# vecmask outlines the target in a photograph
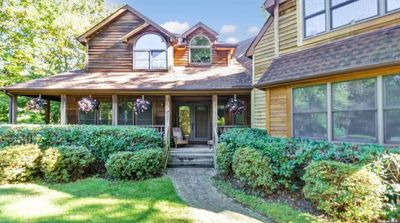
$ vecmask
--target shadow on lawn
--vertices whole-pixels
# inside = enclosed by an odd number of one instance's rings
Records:
[[[172,184],[168,178],[160,178],[146,181],[136,182],[112,182],[102,179],[91,178],[72,183],[48,185],[28,184],[6,185],[0,186],[0,222],[103,222],[191,222],[185,215],[187,211],[185,206],[181,200],[176,194]]]

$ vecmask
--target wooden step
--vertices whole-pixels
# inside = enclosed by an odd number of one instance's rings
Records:
[[[172,149],[170,152],[168,162],[168,167],[206,167],[213,168],[214,166],[214,151],[207,148],[180,148],[176,149]]]

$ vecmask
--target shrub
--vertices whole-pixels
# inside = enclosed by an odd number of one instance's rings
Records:
[[[365,168],[350,164],[346,164],[334,161],[321,161],[317,162],[313,162],[306,168],[306,172],[303,178],[305,182],[303,190],[305,197],[317,205],[317,208],[323,211],[329,216],[336,220],[341,220],[347,222],[372,222],[377,220],[380,216],[383,205],[383,196],[384,187],[378,176]]]
[[[219,172],[224,175],[227,176],[231,175],[232,171],[232,160],[233,154],[229,153],[226,143],[221,143],[217,145],[216,157],[217,167]]]
[[[104,163],[108,158],[110,154],[120,151],[134,151],[159,147],[162,147],[162,136],[154,130],[149,128],[140,128],[132,126],[123,127],[121,126],[94,126],[80,125],[68,126],[46,125],[3,125],[0,129],[0,147],[17,144],[26,143],[38,144],[40,148],[45,149],[55,146],[82,146],[88,148],[98,159]]]
[[[66,182],[84,177],[88,170],[94,162],[95,158],[90,152],[87,148],[83,147],[69,146],[61,146],[59,147],[49,148],[44,152],[41,165],[41,169],[43,173],[45,180],[49,182]]]
[[[269,193],[273,192],[276,186],[272,178],[272,171],[268,164],[269,164],[271,160],[258,151],[254,149],[245,148],[241,148],[236,151],[233,157],[232,169],[235,177],[245,183],[249,186],[254,189],[259,189],[264,192]]]
[[[12,146],[4,148],[0,150],[0,179],[1,183],[8,183],[25,182],[34,179],[40,172],[40,162],[42,154],[41,150],[35,145],[20,145],[16,146]]]
[[[164,156],[162,151],[158,149],[150,149],[146,150],[142,150],[134,152],[119,152],[111,155],[106,164],[107,173],[112,177],[118,179],[141,180],[150,178],[158,176],[162,174]]]

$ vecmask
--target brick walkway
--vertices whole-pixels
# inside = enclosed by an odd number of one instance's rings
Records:
[[[270,222],[269,220],[256,213],[251,211],[219,191],[212,185],[211,178],[215,174],[215,170],[211,168],[169,168],[167,174],[173,181],[175,187],[180,197],[187,202],[188,205],[191,206],[189,216],[194,218],[195,222],[210,223],[249,223]]]

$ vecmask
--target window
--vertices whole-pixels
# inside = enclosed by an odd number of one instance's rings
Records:
[[[97,111],[95,110],[87,113],[80,110],[79,111],[79,124],[84,125],[96,125],[96,115]]]
[[[138,39],[135,45],[134,50],[134,69],[167,69],[167,46],[166,42],[163,38],[158,35],[154,34],[145,34]]]
[[[318,85],[315,86],[300,88],[293,89],[293,128],[294,137],[302,138],[302,137],[323,139],[327,139],[327,92],[326,85]]]
[[[119,102],[118,105],[118,125],[132,125],[134,124],[133,119],[134,121],[133,103],[134,102]]]
[[[366,19],[378,16],[390,11],[395,10],[400,8],[400,0],[303,0],[304,28],[304,36],[309,37],[351,24],[359,22]],[[386,5],[386,10],[379,10],[379,5]]]
[[[342,141],[375,142],[377,142],[377,120],[376,85],[376,78],[372,78],[370,79],[366,79],[332,84],[332,110],[333,140]]]
[[[153,118],[152,107],[152,103],[149,107],[149,109],[144,112],[140,113],[137,115],[135,115],[135,125],[152,125],[153,123]]]
[[[384,110],[384,141],[387,143],[400,143],[400,84],[400,75],[396,75],[383,78],[383,89],[384,95],[383,93],[384,100],[383,98]]]
[[[86,125],[111,125],[112,123],[112,106],[111,102],[102,102],[101,101],[99,110],[94,110],[90,112],[86,113],[80,110],[79,111],[79,124]]]
[[[393,11],[399,9],[400,9],[400,1],[398,0],[387,0],[387,1],[386,5],[387,9],[388,12]]]
[[[196,36],[191,40],[190,45],[190,63],[197,64],[211,64],[211,44],[208,38],[204,36]]]

